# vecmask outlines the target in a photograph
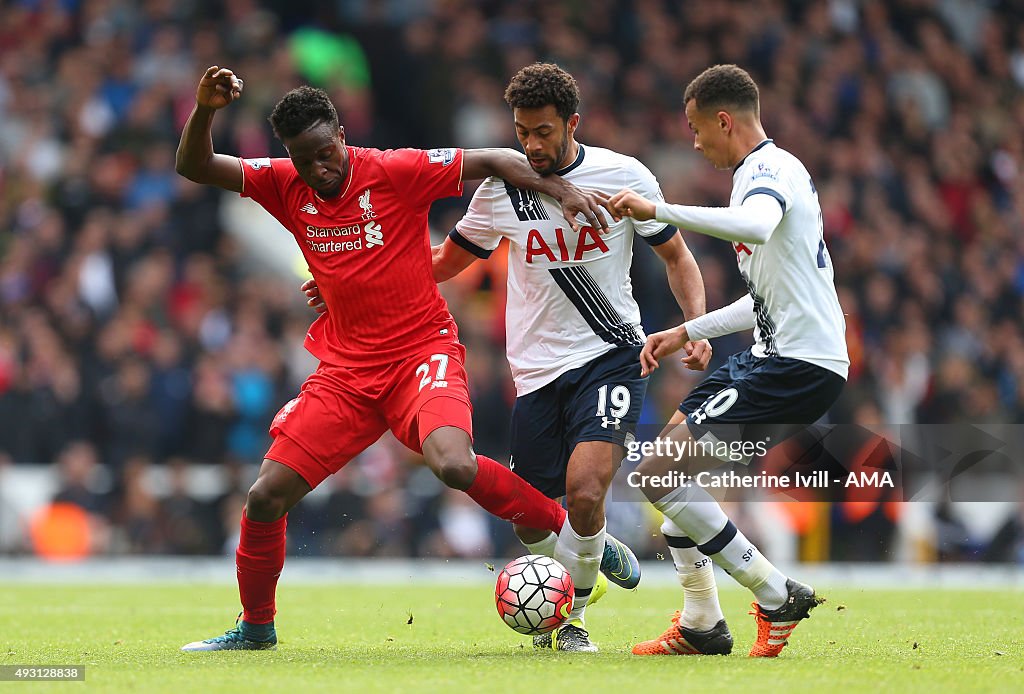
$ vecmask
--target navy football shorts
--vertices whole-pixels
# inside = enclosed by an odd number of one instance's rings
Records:
[[[694,440],[708,443],[715,456],[729,462],[749,462],[750,456],[736,456],[742,442],[749,442],[743,450],[761,453],[812,424],[825,414],[838,398],[846,380],[830,370],[798,359],[774,356],[758,358],[748,350],[730,357],[727,362],[696,387],[680,404],[679,410],[687,416],[686,422]],[[732,451],[724,456],[729,446]]]
[[[557,498],[565,494],[567,464],[577,443],[591,441],[607,441],[623,446],[635,435],[647,386],[647,378],[640,376],[639,347],[616,347],[585,365],[567,372],[542,388],[518,398],[513,408],[511,428],[512,470],[550,498]]]

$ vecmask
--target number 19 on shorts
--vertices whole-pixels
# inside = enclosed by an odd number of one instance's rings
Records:
[[[615,385],[610,387],[606,384],[599,387],[598,392],[598,403],[595,415],[602,418],[602,427],[607,429],[611,428],[615,430],[620,430],[620,420],[628,413],[631,402],[630,390],[624,385]]]

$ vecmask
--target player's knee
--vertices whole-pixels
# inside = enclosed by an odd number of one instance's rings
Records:
[[[247,518],[259,522],[273,522],[284,516],[288,509],[287,495],[258,479],[250,489],[247,496],[245,510]]]
[[[477,472],[477,463],[475,458],[466,454],[454,453],[441,453],[429,461],[432,471],[443,483],[452,488],[465,491],[472,485]]]
[[[604,523],[604,510],[605,494],[603,489],[586,487],[575,491],[567,496],[567,510],[570,524],[577,534],[588,536],[598,532]]]

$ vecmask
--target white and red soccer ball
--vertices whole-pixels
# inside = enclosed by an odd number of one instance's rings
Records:
[[[571,576],[565,567],[552,558],[540,555],[526,555],[509,562],[499,574],[495,589],[495,601],[499,615],[508,626],[521,634],[536,635],[551,632],[565,622],[573,608],[574,588]]]

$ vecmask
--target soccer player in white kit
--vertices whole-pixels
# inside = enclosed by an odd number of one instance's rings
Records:
[[[440,283],[479,259],[488,257],[504,237],[509,240],[507,315],[507,354],[517,391],[511,430],[512,470],[551,498],[565,496],[569,516],[558,536],[517,526],[516,533],[532,553],[553,556],[568,568],[577,590],[573,612],[553,638],[536,638],[534,644],[566,651],[596,651],[583,624],[583,612],[596,582],[606,542],[604,506],[607,490],[637,426],[646,388],[639,357],[645,339],[629,276],[634,234],[650,245],[665,264],[669,283],[684,316],[691,319],[704,313],[704,288],[699,269],[675,225],[624,218],[613,221],[605,233],[584,225],[577,233],[568,229],[554,200],[491,177],[480,184],[467,211],[441,247],[435,247],[434,276]],[[504,96],[512,110],[518,138],[535,172],[560,176],[582,188],[611,195],[627,185],[653,198],[663,199],[655,176],[635,158],[575,141],[580,93],[574,78],[556,65],[540,63],[525,67],[512,78]],[[686,345],[688,368],[703,369],[711,358],[710,344],[699,339]],[[609,576],[620,585],[636,585],[621,579],[639,578],[639,566],[619,560],[634,576]]]
[[[645,374],[658,367],[658,361],[694,339],[708,339],[753,328],[755,343],[749,351],[734,355],[686,398],[662,433],[694,452],[686,460],[646,457],[636,469],[643,475],[657,475],[676,470],[692,474],[719,464],[700,444],[748,442],[771,446],[825,415],[845,385],[849,363],[845,339],[845,323],[834,285],[834,273],[823,235],[822,217],[814,184],[802,162],[767,138],[760,121],[758,88],[748,73],[734,65],[715,65],[691,81],[684,94],[685,115],[695,137],[694,146],[715,168],[734,170],[730,207],[718,208],[667,204],[626,188],[609,201],[620,214],[639,220],[652,220],[731,241],[748,293],[732,304],[649,337],[640,356]],[[685,594],[684,606],[664,635],[633,647],[638,655],[711,654],[731,651],[732,641],[719,605],[710,558],[755,595],[754,613],[759,632],[749,655],[770,658],[779,655],[796,625],[820,602],[811,587],[788,578],[772,565],[727,517],[715,499],[697,484],[674,489],[644,488],[644,493],[665,516],[663,528]]]

